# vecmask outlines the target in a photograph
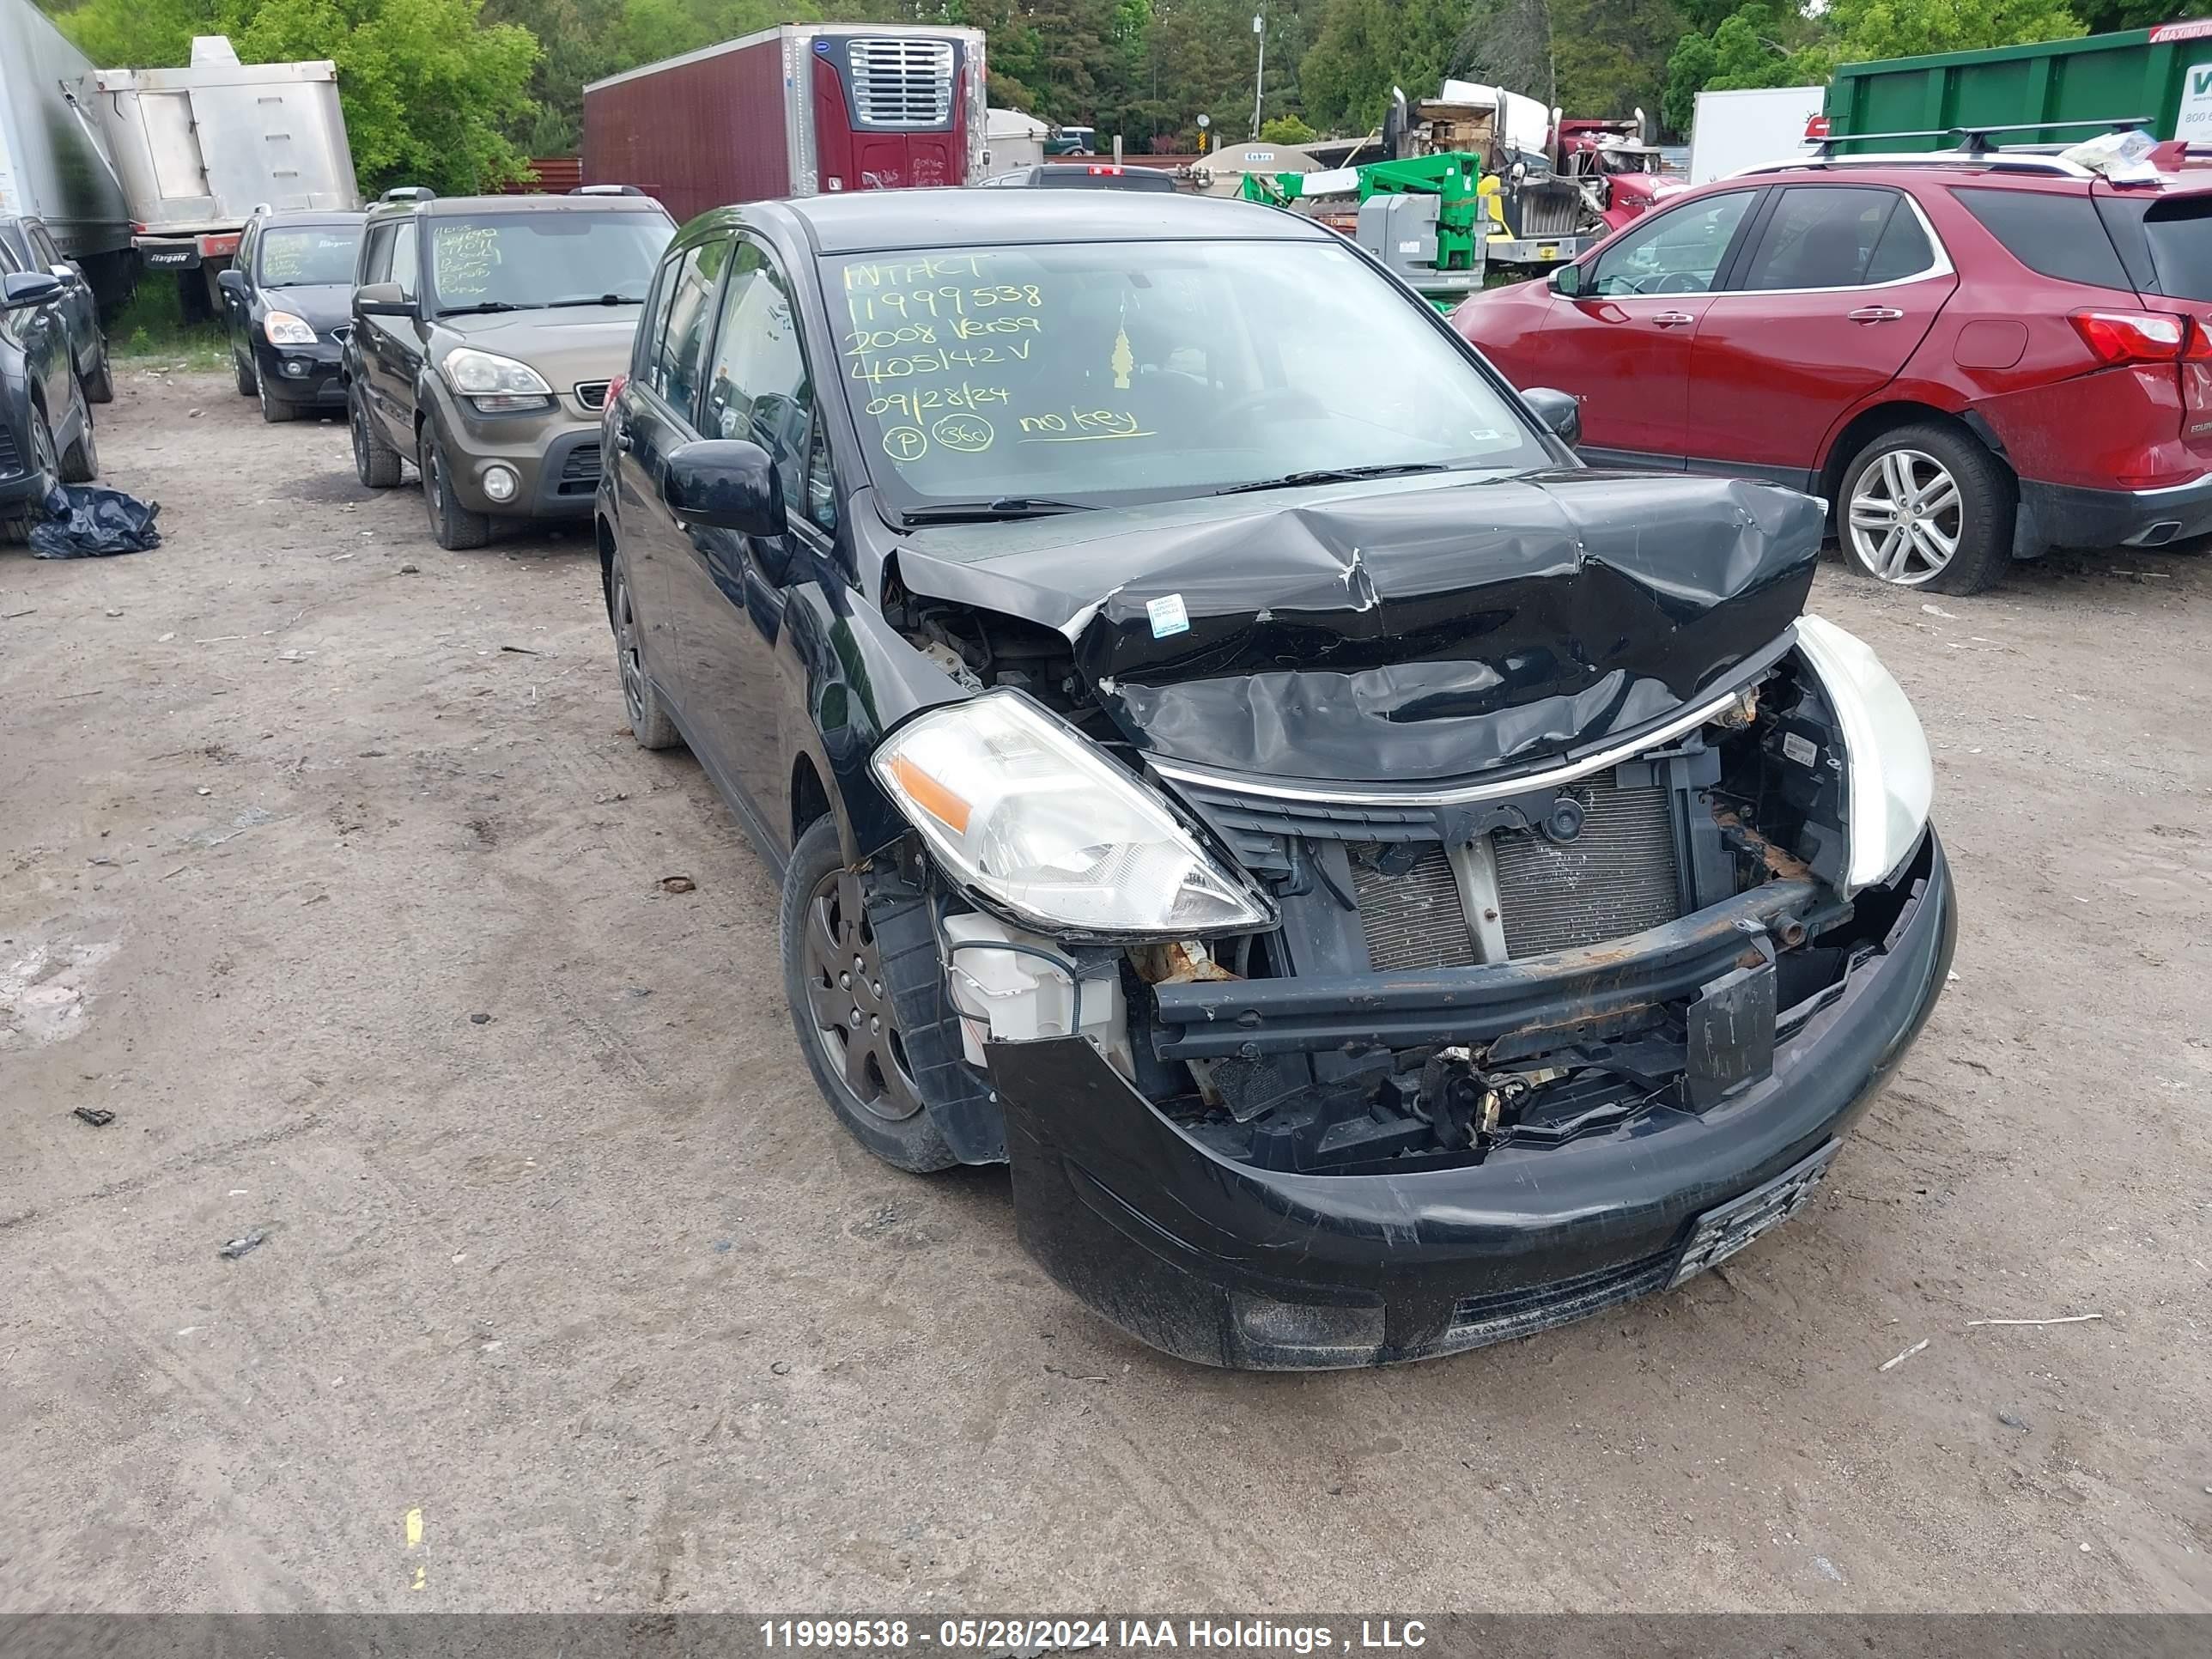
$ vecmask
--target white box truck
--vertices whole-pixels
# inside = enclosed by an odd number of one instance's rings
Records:
[[[133,276],[132,235],[126,198],[105,139],[90,112],[94,66],[27,0],[0,0],[0,213],[41,217],[63,252],[79,265],[109,315],[128,299]]]
[[[332,63],[327,60],[242,65],[227,38],[196,37],[187,68],[95,70],[96,106],[130,204],[135,242],[144,268],[178,273],[188,316],[204,315],[220,306],[216,277],[230,264],[246,222],[258,206],[277,210],[358,209],[360,198]]]
[[[1697,186],[1755,165],[1805,158],[1813,153],[1807,141],[1808,123],[1822,114],[1826,91],[1824,86],[1702,92],[1698,94],[1691,134],[1689,184]]]

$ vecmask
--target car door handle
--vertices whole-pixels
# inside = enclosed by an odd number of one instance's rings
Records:
[[[1870,306],[1858,308],[1846,313],[1848,319],[1859,323],[1872,323],[1902,319],[1905,314],[1901,310],[1888,307]]]
[[[1655,327],[1671,328],[1691,325],[1697,319],[1690,313],[1669,311],[1655,314],[1650,319]]]

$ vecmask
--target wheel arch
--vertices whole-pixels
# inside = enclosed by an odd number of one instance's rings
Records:
[[[822,818],[835,814],[833,804],[811,755],[803,750],[793,758],[789,781],[789,836],[793,847],[808,829]],[[840,835],[850,854],[850,836],[840,818]]]
[[[1972,417],[1917,399],[1897,399],[1875,404],[1850,416],[1832,441],[1818,477],[1818,493],[1833,507],[1846,471],[1861,450],[1888,432],[1910,425],[1935,423],[1952,428],[1988,450],[2008,472],[2012,467],[2001,446],[1991,441],[1991,434]]]

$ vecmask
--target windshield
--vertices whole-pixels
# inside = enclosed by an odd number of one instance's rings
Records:
[[[1097,243],[902,252],[823,261],[824,280],[844,375],[873,476],[906,506],[1022,498],[1099,506],[1201,494],[1310,472],[1392,469],[1540,467],[1553,459],[1537,434],[1413,299],[1374,271],[1352,250],[1322,242]]]
[[[357,224],[265,229],[260,236],[258,258],[260,284],[270,288],[353,283],[364,227]]]
[[[431,217],[428,222],[430,251],[426,286],[436,313],[607,303],[641,303],[661,252],[674,233],[672,222],[658,213],[557,211],[484,214],[482,217]]]

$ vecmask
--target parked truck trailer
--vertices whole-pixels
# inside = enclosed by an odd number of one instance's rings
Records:
[[[45,221],[64,253],[81,267],[100,300],[103,312],[111,313],[129,297],[132,277],[131,220],[125,197],[103,135],[90,114],[94,68],[28,0],[0,0],[0,213],[39,216]]]
[[[106,134],[131,209],[132,237],[145,269],[177,273],[188,315],[204,315],[221,304],[216,279],[234,255],[246,222],[258,206],[277,210],[353,210],[361,203],[332,63],[325,60],[242,65],[227,37],[195,37],[186,68],[96,70],[94,106]]]
[[[634,185],[659,199],[680,223],[714,206],[865,189],[969,185],[983,176],[987,139],[984,36],[977,29],[884,25],[787,25],[589,83],[584,89],[583,168],[586,184]]]

